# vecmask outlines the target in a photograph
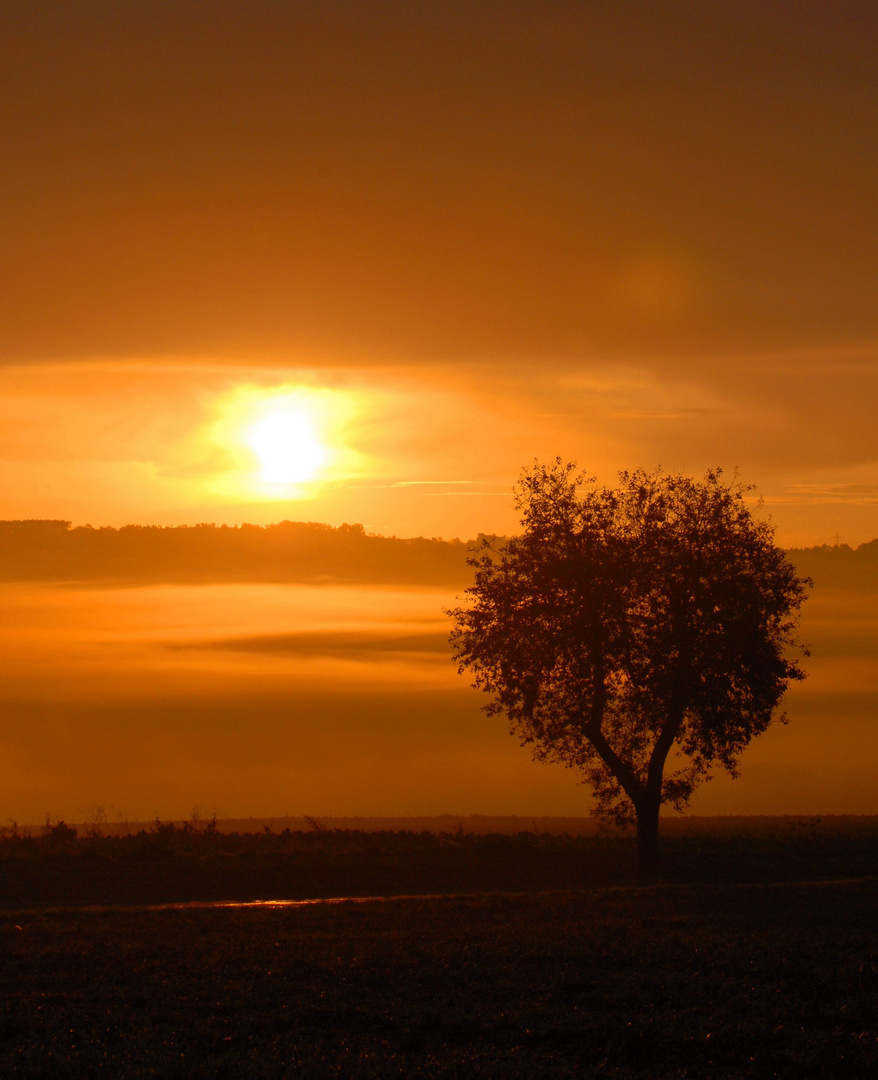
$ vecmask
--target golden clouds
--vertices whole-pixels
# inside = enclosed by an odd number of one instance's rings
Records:
[[[361,523],[372,533],[470,538],[480,532],[509,532],[518,526],[510,492],[521,468],[535,458],[566,457],[609,484],[619,468],[659,466],[696,474],[711,466],[740,467],[743,480],[757,484],[787,546],[823,543],[839,532],[854,545],[878,535],[874,402],[878,381],[874,347],[854,354],[776,353],[730,358],[704,357],[670,367],[640,362],[612,364],[586,356],[575,362],[508,360],[504,363],[359,368],[306,362],[257,367],[207,360],[102,361],[0,368],[0,496],[4,518],[61,517],[79,524],[269,523],[284,519]]]

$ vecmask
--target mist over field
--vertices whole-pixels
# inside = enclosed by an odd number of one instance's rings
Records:
[[[0,709],[0,751],[7,779],[0,801],[0,818],[35,823],[49,815],[84,822],[100,807],[109,819],[187,818],[195,805],[223,817],[468,815],[582,816],[592,801],[571,771],[534,763],[500,721],[482,714],[483,700],[454,669],[447,640],[450,625],[443,612],[470,582],[465,543],[367,536],[360,527],[289,523],[267,528],[86,529],[59,523],[0,523],[0,671],[6,689]],[[802,615],[801,639],[811,647],[807,681],[792,688],[784,702],[790,725],[776,725],[747,749],[738,781],[722,775],[695,793],[693,814],[873,814],[874,777],[878,761],[878,543],[790,552],[798,569],[816,580]]]

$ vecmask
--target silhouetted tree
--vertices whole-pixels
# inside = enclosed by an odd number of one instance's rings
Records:
[[[606,490],[560,460],[525,471],[515,495],[524,533],[497,546],[486,537],[469,561],[476,574],[465,605],[452,609],[454,658],[474,675],[474,686],[494,696],[485,711],[508,716],[511,731],[531,746],[537,760],[560,762],[579,771],[596,795],[595,814],[623,823],[636,821],[639,871],[644,880],[654,879],[658,866],[659,807],[664,801],[681,810],[714,763],[736,775],[739,756],[752,737],[766,730],[790,681],[805,678],[793,654],[806,652],[795,640],[796,617],[811,581],[800,577],[773,540],[773,527],[753,517],[743,485],[723,483],[721,470],[708,472],[703,481],[658,472],[621,473],[619,487]],[[670,751],[674,768],[664,776]]]

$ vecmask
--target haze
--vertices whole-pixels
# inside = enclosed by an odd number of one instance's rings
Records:
[[[617,469],[662,466],[696,475],[719,464],[757,487],[783,546],[862,545],[878,537],[878,299],[875,186],[878,161],[878,15],[873,5],[735,2],[321,2],[40,4],[11,0],[0,6],[0,226],[0,517],[108,526],[298,522],[361,523],[367,533],[465,539],[517,528],[511,489],[522,466],[560,454],[610,484]],[[111,804],[133,817],[183,816],[197,803],[225,814],[587,813],[589,800],[570,773],[532,764],[441,652],[443,609],[467,582],[141,584],[95,580],[63,587],[4,574],[0,819],[81,818],[86,807]],[[699,812],[875,813],[875,593],[853,581],[833,589],[817,582],[802,629],[815,646],[810,679],[789,698],[790,726],[773,730],[746,752],[742,779],[709,784],[692,805]],[[296,648],[218,646],[299,633]],[[386,639],[414,639],[412,649],[374,647]]]

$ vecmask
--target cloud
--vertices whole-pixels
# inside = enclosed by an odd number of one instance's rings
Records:
[[[744,482],[755,482],[782,522],[792,508],[834,500],[839,507],[868,506],[878,448],[873,402],[878,398],[878,348],[865,344],[822,352],[815,348],[663,362],[632,359],[626,364],[542,357],[538,362],[510,359],[502,365],[474,358],[470,366],[435,362],[395,367],[302,369],[152,361],[20,366],[0,371],[3,477],[0,489],[9,517],[64,517],[78,524],[270,522],[284,518],[363,523],[369,532],[470,538],[480,532],[511,532],[518,524],[510,493],[523,465],[561,455],[611,485],[619,468],[656,467],[698,475],[711,466],[739,467]],[[242,387],[258,387],[261,393],[297,383],[343,395],[354,406],[344,425],[344,440],[357,460],[356,474],[291,490],[267,492],[245,482],[223,483],[233,459],[208,439],[220,404]],[[878,517],[831,523],[833,527],[864,540],[878,534]],[[814,542],[827,528],[797,516],[785,542]]]
[[[866,484],[840,483],[832,484],[808,483],[790,484],[785,494],[773,495],[772,501],[777,504],[787,503],[803,505],[834,504],[853,504],[857,505],[878,503],[878,483]]]
[[[448,632],[419,633],[400,635],[377,631],[333,631],[329,632],[300,632],[285,634],[257,635],[240,638],[221,638],[165,643],[164,647],[177,651],[191,649],[223,652],[258,653],[273,655],[333,657],[368,662],[397,658],[401,655],[447,660],[450,655]]]

